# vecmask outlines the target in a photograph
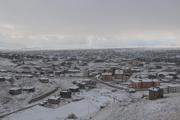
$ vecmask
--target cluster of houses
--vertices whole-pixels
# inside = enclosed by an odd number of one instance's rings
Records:
[[[163,98],[164,96],[164,94],[175,93],[179,93],[180,91],[180,85],[176,84],[169,84],[171,85],[163,86],[149,88],[149,99],[151,100],[160,99],[158,98]]]
[[[9,93],[12,95],[17,95],[22,94],[23,91],[28,92],[35,92],[35,87],[29,86],[25,87],[21,87],[23,88],[19,87],[14,87],[9,89]]]
[[[73,84],[77,85],[80,89],[86,89],[84,88],[91,89],[96,87],[96,81],[95,80],[87,79],[83,79],[85,80],[73,81]]]
[[[48,99],[46,105],[47,103],[50,104],[59,104],[61,100],[68,99],[72,98],[73,94],[74,96],[75,94],[80,92],[80,90],[87,89],[91,89],[96,87],[96,81],[89,79],[84,79],[86,80],[73,81],[73,84],[75,84],[67,89],[61,90],[59,95],[57,96],[53,96],[49,98]]]
[[[20,54],[16,53],[0,54],[1,57],[4,57],[12,60],[12,62],[16,64],[15,68],[11,71],[7,70],[0,70],[0,73],[6,73],[10,72],[14,77],[4,76],[0,76],[0,82],[8,81],[12,81],[13,79],[18,80],[29,78],[31,80],[36,80],[44,85],[45,84],[51,82],[51,78],[60,78],[61,76],[74,77],[83,77],[85,78],[90,77],[94,77],[100,74],[100,79],[106,82],[115,81],[131,82],[128,87],[137,90],[149,90],[149,99],[154,100],[152,99],[162,98],[164,94],[178,92],[180,91],[179,85],[172,84],[174,85],[161,86],[160,82],[168,82],[177,79],[177,71],[174,64],[159,63],[155,64],[145,57],[137,58],[137,60],[130,56],[128,56],[126,52],[124,54],[112,51],[102,51],[100,50],[96,52],[93,51],[75,52],[74,51],[61,53],[58,52],[57,55],[45,54],[36,54],[32,55],[28,54]],[[49,98],[48,101],[49,103],[56,104],[60,102],[61,98],[71,98],[73,94],[78,93],[82,89],[90,89],[96,87],[96,81],[85,79],[83,80],[79,81],[73,81],[74,86],[61,91],[60,92],[59,96],[54,96]],[[35,92],[35,85],[32,87],[13,87],[9,89],[9,94],[15,95],[22,94],[22,92]],[[145,76],[141,75],[140,78],[138,75],[131,79],[130,79],[133,75],[133,73],[140,73],[144,70],[147,70],[149,75]],[[89,62],[95,65],[91,65],[87,66]],[[162,71],[165,67],[163,66],[170,66]],[[133,56],[138,57],[133,52]],[[122,54],[124,58],[119,57]]]

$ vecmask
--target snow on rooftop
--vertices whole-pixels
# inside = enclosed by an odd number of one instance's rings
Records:
[[[14,88],[10,88],[10,90],[18,90],[22,88],[17,87],[12,87]]]
[[[169,84],[168,87],[180,87],[180,84]]]
[[[155,79],[151,79],[145,78],[147,79],[133,79],[130,81],[135,82],[159,82],[159,80]]]
[[[75,85],[74,85],[69,88],[70,89],[79,89],[79,87]]]
[[[57,96],[52,96],[47,99],[56,100],[57,100],[61,97]]]
[[[160,88],[155,87],[153,88],[149,88],[149,90],[154,91],[156,92],[160,90]]]
[[[117,70],[116,69],[115,74],[123,74],[123,70]]]
[[[102,75],[112,75],[112,73],[108,72],[104,72],[106,73],[102,73]]]

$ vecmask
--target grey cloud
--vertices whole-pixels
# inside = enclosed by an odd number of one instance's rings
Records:
[[[70,0],[2,0],[0,3],[0,24],[4,25],[4,28],[0,29],[1,35],[5,34],[9,42],[21,44],[25,47],[32,46],[39,46],[44,48],[51,47],[58,48],[59,46],[65,48],[98,47],[116,47],[129,46],[130,44],[124,40],[124,37],[132,41],[136,42],[137,39],[143,43],[144,39],[154,40],[158,40],[166,37],[166,33],[172,33],[175,38],[174,43],[168,42],[166,44],[173,44],[179,41],[180,23],[180,0]],[[70,36],[72,37],[59,38],[58,35],[65,36]],[[140,34],[146,37],[139,38],[136,34]],[[162,33],[157,37],[151,34]],[[119,39],[115,38],[116,34],[120,36]],[[14,26],[24,26],[20,28],[19,27],[12,28]],[[90,40],[89,36],[98,36],[92,38]],[[28,36],[35,36],[33,39]],[[12,31],[8,31],[7,29],[12,29]],[[145,35],[143,34],[145,33],[150,35]],[[52,35],[57,34],[54,36]]]

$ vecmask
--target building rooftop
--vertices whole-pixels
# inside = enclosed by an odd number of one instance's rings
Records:
[[[123,74],[123,70],[117,70],[116,69],[115,74]]]
[[[155,79],[134,79],[130,81],[134,82],[159,82],[159,80]]]
[[[155,87],[153,88],[149,88],[150,91],[158,92],[160,89],[159,87]]]
[[[102,75],[112,75],[112,73],[108,72],[104,72],[106,73],[102,73]]]

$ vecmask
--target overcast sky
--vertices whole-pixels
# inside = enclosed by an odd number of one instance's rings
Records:
[[[89,48],[136,47],[180,47],[180,0],[0,0],[0,48],[3,49],[35,48],[48,49],[66,49]]]

